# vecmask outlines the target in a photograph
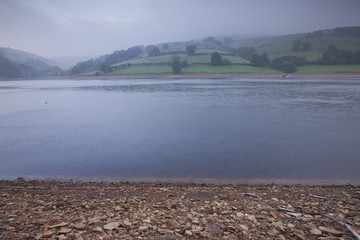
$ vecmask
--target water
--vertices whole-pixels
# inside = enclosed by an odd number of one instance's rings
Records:
[[[42,179],[51,178],[91,180],[190,181],[237,182],[255,182],[360,184],[360,79],[312,80],[238,79],[198,80],[70,80],[4,81],[0,83],[0,179],[12,179],[18,177]]]

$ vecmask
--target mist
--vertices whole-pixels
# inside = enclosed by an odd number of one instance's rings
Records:
[[[64,1],[48,0],[0,0],[0,29],[1,33],[0,46],[23,50],[49,58],[58,57],[100,55],[137,45],[144,45],[175,41],[184,41],[200,39],[209,36],[217,36],[236,35],[246,37],[310,32],[321,29],[333,28],[341,26],[353,26],[360,25],[360,0],[271,0],[228,0],[224,1],[216,0],[184,0],[180,1],[170,0],[134,0],[130,1],[110,0],[99,1],[93,0]]]

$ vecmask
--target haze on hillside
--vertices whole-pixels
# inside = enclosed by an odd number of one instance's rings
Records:
[[[144,45],[175,41],[185,41],[193,39],[201,39],[208,36],[257,36],[287,34],[312,31],[343,26],[353,26],[360,25],[360,0],[354,0],[243,0],[130,0],[75,0],[0,0],[0,46],[23,50],[49,58],[55,57],[100,55],[137,45]]]

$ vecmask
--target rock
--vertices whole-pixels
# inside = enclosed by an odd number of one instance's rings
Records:
[[[313,235],[318,236],[322,235],[322,233],[319,229],[315,228],[314,228],[310,230],[310,233]]]
[[[45,232],[42,236],[46,238],[51,237],[54,233],[55,235],[55,231],[49,231]]]
[[[288,222],[287,227],[291,228],[295,228],[295,225],[291,223],[289,223]]]
[[[139,231],[146,231],[150,228],[147,226],[140,226],[139,229]]]
[[[80,223],[79,224],[75,224],[72,226],[76,229],[81,230],[86,230],[87,228],[88,227],[84,224]]]
[[[50,225],[49,227],[50,229],[54,228],[63,227],[69,225],[69,223],[67,222],[61,222],[61,223],[54,225]]]
[[[131,227],[133,224],[128,220],[130,219],[125,219],[123,222],[124,225],[128,227]]]
[[[254,193],[246,193],[243,195],[252,197],[256,198],[259,197]]]
[[[102,227],[106,230],[110,230],[110,231],[114,229],[120,225],[119,222],[112,222],[110,223],[109,223],[103,226],[105,227]]]
[[[239,225],[239,226],[242,231],[248,232],[249,228],[246,226],[242,224]]]
[[[240,212],[239,211],[236,215],[237,217],[242,218],[244,217],[244,214]]]
[[[69,238],[64,235],[60,235],[56,237],[58,238],[56,239],[61,240],[65,240]]]
[[[168,225],[169,229],[180,229],[181,227],[181,225],[175,220],[170,220]]]
[[[306,237],[299,233],[295,233],[295,235],[298,239],[305,240],[306,240]]]
[[[206,231],[213,234],[219,234],[221,232],[220,228],[214,225],[210,224],[206,226],[205,231]]]
[[[64,234],[68,233],[72,231],[72,229],[68,228],[62,227],[59,231],[60,234]]]
[[[148,217],[147,219],[145,219],[141,222],[147,223],[151,223],[151,221]]]
[[[102,228],[101,227],[97,227],[95,228],[91,231],[100,232],[102,232],[100,233],[104,232]]]
[[[251,221],[255,221],[256,219],[257,218],[253,215],[247,214],[245,214],[245,218],[246,218]]]
[[[344,232],[336,230],[337,229],[326,227],[320,226],[319,229],[324,232],[330,233],[336,235],[340,235],[340,236],[344,234]]]
[[[299,213],[293,213],[290,212],[286,214],[294,217],[299,217],[303,214]]]
[[[277,198],[272,198],[273,201],[279,202],[279,199]]]
[[[185,233],[185,235],[190,236],[194,235],[193,234],[190,230],[186,230]]]
[[[193,224],[199,224],[199,222],[197,218],[194,218],[192,221]]]
[[[278,235],[279,233],[280,232],[275,229],[273,229],[268,231],[267,230],[267,235],[271,237],[274,237]]]

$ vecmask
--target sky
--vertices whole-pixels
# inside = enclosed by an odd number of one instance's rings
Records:
[[[71,56],[97,56],[138,45],[156,44],[174,41],[186,41],[200,39],[210,36],[239,35],[244,36],[259,36],[311,32],[317,30],[345,26],[360,26],[360,0],[0,0],[0,47],[8,47],[25,51],[49,58]]]

